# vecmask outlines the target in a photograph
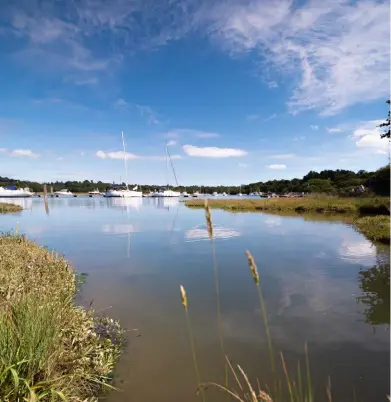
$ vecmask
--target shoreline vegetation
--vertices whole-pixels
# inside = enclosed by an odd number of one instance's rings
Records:
[[[68,262],[62,257],[36,244],[22,236],[7,234],[1,234],[0,240],[0,400],[6,402],[23,401],[94,401],[105,389],[113,388],[110,384],[112,375],[123,341],[123,332],[118,323],[106,317],[95,315],[93,311],[75,305],[75,296],[82,281]]]
[[[389,197],[349,197],[324,196],[309,196],[301,198],[251,199],[209,199],[208,204],[210,208],[222,209],[232,212],[264,212],[276,214],[290,213],[295,215],[318,214],[333,216],[338,215],[351,217],[353,226],[370,240],[374,241],[378,241],[385,244],[390,244],[390,201]],[[206,202],[202,199],[195,199],[183,201],[186,206],[192,208],[204,208]]]
[[[9,203],[0,202],[0,214],[9,213],[13,213],[22,211],[22,207],[21,207],[18,205],[13,204]]]

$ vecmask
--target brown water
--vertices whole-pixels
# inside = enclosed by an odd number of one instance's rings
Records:
[[[213,214],[220,279],[222,320],[226,351],[232,361],[242,366],[252,379],[270,383],[270,369],[265,333],[261,320],[257,296],[244,253],[249,248],[257,261],[266,302],[270,327],[276,351],[283,351],[292,377],[297,366],[297,360],[304,358],[304,343],[308,343],[316,401],[326,400],[325,387],[330,376],[334,401],[381,401],[389,391],[389,284],[389,248],[373,245],[351,227],[341,222],[309,220],[299,216],[287,217],[257,213],[231,213],[214,209]],[[196,401],[196,384],[184,313],[180,300],[179,285],[185,286],[189,300],[189,308],[202,380],[224,384],[224,372],[218,339],[211,249],[204,223],[204,211],[188,209],[176,200],[80,198],[49,199],[49,215],[45,214],[42,199],[23,200],[25,209],[21,214],[0,216],[0,230],[7,231],[19,226],[19,231],[47,246],[56,249],[72,261],[77,270],[89,274],[79,299],[85,304],[92,302],[96,309],[120,320],[127,330],[128,343],[117,369],[116,384],[122,391],[109,393],[108,401],[161,402]],[[207,401],[226,401],[225,395],[211,387],[206,391]]]

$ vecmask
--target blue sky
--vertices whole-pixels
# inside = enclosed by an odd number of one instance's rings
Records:
[[[318,1],[204,0],[119,0],[39,1],[5,0],[0,17],[0,175],[41,181],[90,179],[116,182],[124,176],[121,130],[125,133],[130,182],[162,184],[166,182],[164,144],[168,141],[180,184],[238,184],[271,179],[301,177],[310,170],[335,169],[372,170],[388,163],[389,143],[379,138],[380,130],[376,126],[386,117],[390,83],[389,3],[369,0],[355,2],[343,0]]]

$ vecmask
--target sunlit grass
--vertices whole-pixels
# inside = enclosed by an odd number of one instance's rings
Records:
[[[77,307],[74,303],[78,280],[72,267],[61,257],[29,241],[21,236],[1,235],[0,241],[0,400],[5,402],[28,401],[53,401],[62,400],[75,401],[93,400],[103,389],[108,387],[116,361],[119,355],[122,338],[122,332],[117,323],[104,317],[96,317],[92,311]]]
[[[264,199],[260,198],[242,199],[209,199],[208,203],[211,208],[219,208],[234,211],[270,211],[281,212],[285,211],[306,212],[329,213],[360,214],[390,214],[390,201],[389,197],[365,197],[361,198],[349,197],[325,196],[308,196],[300,198],[282,198]],[[204,201],[199,199],[193,200],[186,200],[185,203],[188,207],[204,207]]]
[[[13,204],[9,203],[0,202],[0,213],[9,213],[18,212],[22,211],[22,208],[18,205]]]
[[[390,244],[390,217],[383,215],[378,215],[376,216],[368,216],[359,218],[354,221],[354,225],[358,231],[365,235],[369,240],[381,242],[385,244]]]

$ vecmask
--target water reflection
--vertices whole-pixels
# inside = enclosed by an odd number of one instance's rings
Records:
[[[0,202],[2,202],[17,205],[21,207],[25,210],[28,210],[32,208],[32,198],[0,198]]]
[[[366,307],[363,314],[367,323],[374,325],[390,324],[390,264],[380,263],[370,268],[359,272],[359,287],[364,294],[356,299]]]
[[[141,197],[119,198],[114,197],[112,198],[107,198],[107,205],[110,207],[127,209],[128,210],[133,209],[138,211],[142,205],[143,201]]]
[[[186,241],[190,242],[195,241],[209,240],[209,237],[206,225],[199,225],[186,231],[185,236]],[[234,237],[238,237],[242,234],[238,231],[230,228],[221,227],[223,226],[213,225],[213,235],[215,240],[226,240]]]

